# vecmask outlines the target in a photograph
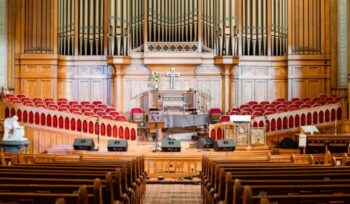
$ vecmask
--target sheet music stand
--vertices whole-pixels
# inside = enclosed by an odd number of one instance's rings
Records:
[[[153,150],[153,152],[157,152],[161,150],[158,149],[158,137],[162,135],[162,130],[165,126],[165,125],[164,121],[151,121],[149,122],[148,122],[146,127],[151,131],[149,132],[151,132],[155,131],[156,133],[155,144],[155,150]]]

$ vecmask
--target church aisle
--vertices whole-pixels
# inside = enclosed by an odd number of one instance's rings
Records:
[[[176,184],[172,185],[166,184],[147,184],[147,189],[145,197],[145,200],[144,204],[156,204],[154,203],[161,204],[185,204],[189,203],[194,204],[202,204],[201,200],[200,185],[190,185]]]

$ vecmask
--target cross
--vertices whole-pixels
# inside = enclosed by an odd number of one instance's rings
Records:
[[[169,77],[170,77],[170,88],[173,89],[176,87],[176,77],[179,77],[180,75],[178,72],[177,74],[175,68],[172,68],[170,72],[168,72],[166,76]]]

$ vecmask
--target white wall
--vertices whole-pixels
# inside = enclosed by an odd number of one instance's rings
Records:
[[[8,0],[0,0],[0,86],[4,86],[6,84],[6,80],[7,60],[7,16],[6,1]]]

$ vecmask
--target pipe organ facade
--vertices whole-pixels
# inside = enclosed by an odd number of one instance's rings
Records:
[[[337,10],[330,9],[337,3],[331,0],[12,0],[8,8],[9,24],[9,32],[13,32],[15,37],[9,43],[9,88],[33,97],[37,96],[64,97],[73,100],[90,100],[99,98],[123,111],[139,104],[137,96],[150,89],[149,82],[150,72],[161,72],[162,80],[161,89],[170,89],[167,73],[174,67],[180,74],[177,90],[192,88],[206,93],[212,101],[207,103],[208,107],[220,107],[225,110],[251,100],[273,100],[277,98],[314,97],[321,93],[332,93],[337,90],[336,82],[338,77],[330,72],[336,66],[331,60],[333,46],[331,25],[337,18]]]

